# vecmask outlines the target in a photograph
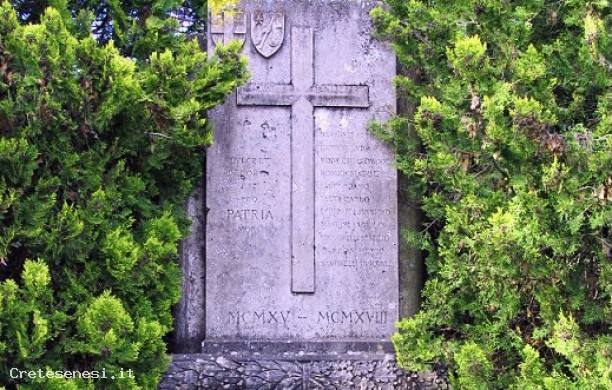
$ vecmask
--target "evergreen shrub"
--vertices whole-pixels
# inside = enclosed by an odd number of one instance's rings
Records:
[[[122,41],[121,53],[112,41],[98,42],[89,30],[93,16],[85,12],[78,12],[57,1],[57,8],[48,8],[34,21],[25,24],[8,1],[0,6],[0,386],[43,389],[154,389],[167,366],[165,339],[172,326],[171,307],[180,297],[180,271],[177,260],[177,243],[187,233],[188,221],[182,207],[190,191],[201,181],[204,149],[211,143],[211,130],[204,115],[246,78],[246,62],[238,55],[238,44],[219,47],[214,58],[208,58],[195,41],[177,33],[178,23],[147,18],[146,41]],[[124,379],[11,378],[11,368],[28,371],[104,371],[107,377],[125,375]],[[163,12],[178,2],[154,2],[153,12]],[[150,32],[155,23],[176,29]],[[133,379],[124,373],[132,369]]]
[[[425,250],[427,275],[421,312],[400,322],[393,340],[401,366],[414,370],[426,370],[441,364],[447,367],[454,389],[612,389],[612,14],[609,1],[471,0],[446,1],[389,0],[387,8],[372,12],[378,32],[390,40],[407,75],[397,78],[398,90],[417,105],[411,119],[397,118],[377,132],[396,146],[398,167],[407,178],[413,199],[420,199],[425,218],[422,231],[404,233],[406,239]],[[411,138],[411,132],[418,134],[418,143]]]

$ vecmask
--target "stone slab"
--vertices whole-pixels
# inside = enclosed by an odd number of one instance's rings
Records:
[[[395,74],[395,60],[392,50],[371,37],[372,27],[369,11],[373,4],[354,1],[243,1],[237,11],[222,13],[223,23],[211,16],[217,42],[226,42],[228,37],[244,40],[243,52],[249,59],[252,81],[210,114],[215,126],[215,143],[207,156],[206,287],[206,340],[389,340],[399,313],[397,196],[397,178],[391,151],[367,131],[368,124],[372,119],[384,120],[394,113],[396,101],[392,80]]]
[[[201,342],[205,336],[205,259],[204,247],[205,235],[204,228],[205,222],[204,197],[203,188],[197,188],[190,196],[185,206],[186,211],[191,220],[189,237],[183,240],[179,247],[180,254],[179,258],[183,277],[181,285],[182,289],[181,301],[173,308],[174,322],[174,330],[172,338],[172,351],[184,353],[201,351]]]
[[[172,355],[172,362],[159,387],[160,390],[190,390],[203,389],[218,390],[222,389],[233,390],[347,390],[365,389],[386,390],[450,390],[446,373],[442,368],[426,373],[415,373],[405,372],[397,365],[393,354],[366,352],[331,355],[306,355],[298,353],[282,355],[240,355],[206,353],[208,354]]]

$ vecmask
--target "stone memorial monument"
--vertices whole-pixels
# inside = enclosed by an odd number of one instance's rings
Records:
[[[182,260],[186,283],[177,318],[178,342],[201,350],[199,355],[176,355],[161,388],[260,389],[408,389],[433,379],[403,374],[394,361],[393,348],[389,341],[401,311],[397,175],[391,150],[368,131],[369,122],[385,120],[396,111],[396,98],[392,80],[396,71],[393,50],[373,38],[369,11],[376,4],[358,1],[296,0],[249,0],[211,14],[207,50],[212,54],[215,46],[237,39],[243,46],[242,53],[248,57],[251,80],[209,115],[215,126],[214,144],[207,153],[206,188],[191,198],[187,208],[193,219],[192,236],[182,244]]]
[[[251,81],[237,91],[236,97],[213,113],[215,145],[208,151],[207,180],[206,339],[318,340],[343,338],[383,340],[392,334],[398,315],[397,180],[391,151],[368,132],[368,122],[395,110],[395,96],[391,82],[395,69],[395,59],[366,33],[367,15],[337,3],[328,5],[306,1],[281,3],[273,5],[244,4],[241,10],[213,15],[211,37],[214,43],[231,37],[245,41],[244,53],[249,57]]]

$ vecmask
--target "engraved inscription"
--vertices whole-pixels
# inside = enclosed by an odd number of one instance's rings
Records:
[[[350,196],[332,195],[328,195],[330,196],[325,196],[324,195],[323,200],[327,202],[348,203],[370,203],[370,198],[367,196]]]
[[[239,165],[243,164],[248,165],[253,165],[262,164],[269,165],[271,162],[271,158],[267,157],[230,157],[231,164],[234,165]]]
[[[276,233],[277,229],[275,226],[267,225],[242,225],[238,226],[239,233],[244,233],[250,236],[257,235],[271,235]]]
[[[228,325],[264,325],[286,325],[292,322],[314,321],[318,324],[332,325],[335,324],[350,324],[354,325],[361,324],[367,325],[372,324],[386,324],[388,320],[388,311],[356,310],[346,310],[322,311],[307,313],[295,313],[289,310],[263,310],[243,311],[239,310],[227,311],[227,315],[226,320]]]
[[[378,170],[322,170],[321,173],[322,176],[345,177],[345,176],[352,177],[380,177],[386,173]]]
[[[258,199],[256,196],[238,196],[234,197],[231,197],[230,200],[231,204],[238,206],[246,206],[253,205],[257,203]]]
[[[363,241],[384,242],[390,241],[391,237],[388,235],[364,234],[335,234],[319,233],[319,236],[324,239],[329,239],[339,241],[359,242]]]
[[[386,269],[392,267],[392,263],[388,261],[374,260],[350,259],[336,259],[332,260],[326,260],[319,263],[321,267],[339,268],[346,269],[352,269],[366,271],[370,273],[379,269]]]
[[[266,220],[274,218],[271,210],[242,210],[238,209],[238,210],[231,209],[227,211],[227,218],[230,219],[243,221],[252,220]]]
[[[319,86],[313,85],[309,85],[301,90],[290,84],[286,85],[276,85],[272,84],[264,85],[260,85],[250,84],[238,89],[237,102],[240,105],[259,105],[282,106],[292,106],[299,98],[304,98],[310,102],[310,104],[316,107],[359,107],[366,108],[369,106],[367,86],[350,86],[328,85]]]
[[[330,325],[335,324],[383,324],[387,323],[388,315],[387,311],[359,311],[355,310],[351,311],[337,310],[339,311],[327,311],[318,313],[318,322],[328,324]]]
[[[345,215],[362,216],[380,216],[387,215],[387,216],[391,214],[391,210],[387,209],[371,209],[349,208],[336,208],[324,207],[320,208],[320,212],[325,216]]]
[[[383,228],[385,226],[385,222],[378,220],[371,220],[325,220],[321,222],[321,226],[329,226],[340,230],[343,229],[370,229],[374,228],[379,229]]]
[[[363,138],[363,135],[345,129],[344,117],[338,118],[333,122],[329,117],[324,119],[318,136],[346,138],[348,147],[338,144],[319,144],[317,156],[318,168],[317,172],[323,184],[321,188],[329,190],[319,195],[320,205],[318,211],[321,216],[319,223],[321,230],[318,235],[320,241],[319,250],[321,257],[318,263],[322,269],[333,269],[350,279],[350,272],[358,274],[379,272],[384,273],[394,268],[389,258],[389,242],[393,239],[387,232],[393,229],[390,221],[391,211],[377,208],[380,203],[380,196],[377,191],[388,176],[388,170],[394,162],[388,155],[380,155],[371,150],[366,155],[367,145],[359,144],[351,144],[355,138]],[[327,323],[345,323],[339,313],[331,313],[324,317]],[[361,317],[355,314],[356,322]]]
[[[232,311],[228,312],[227,320],[228,324],[233,324],[237,325],[246,324],[269,325],[286,324],[289,320],[291,316],[291,311],[260,310],[258,311]]]
[[[316,144],[316,151],[320,152],[341,153],[363,152],[367,152],[369,153],[384,150],[384,146],[375,144],[371,145],[361,145],[349,144],[343,143],[345,144]],[[325,136],[322,132],[320,135]]]
[[[291,288],[293,293],[313,293],[315,289],[315,224],[314,189],[315,185],[314,168],[315,135],[314,122],[314,107],[369,107],[369,90],[367,86],[359,85],[316,85],[314,71],[314,33],[311,27],[292,27],[291,32],[292,41],[291,50],[291,84],[248,85],[237,90],[237,105],[242,106],[260,105],[265,106],[292,106],[291,147],[291,247],[292,267]],[[256,15],[252,20],[252,33],[259,28],[266,30],[266,14]],[[261,40],[253,39],[256,47]]]
[[[389,158],[364,158],[342,157],[321,157],[320,160],[322,164],[330,164],[332,165],[337,164],[350,165],[348,164],[367,165],[387,165],[391,162]]]
[[[239,233],[243,233],[251,236],[259,234],[263,234],[266,235],[275,233],[277,229],[272,223],[274,219],[274,215],[271,209],[228,209],[226,215],[227,219],[237,224],[237,229]],[[252,197],[242,197],[243,201],[257,199]]]
[[[322,183],[321,188],[339,191],[346,190],[361,190],[370,191],[370,183],[366,183],[334,182],[323,184]]]

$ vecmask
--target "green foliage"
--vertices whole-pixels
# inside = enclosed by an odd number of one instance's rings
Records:
[[[608,1],[446,1],[388,0],[389,8],[372,11],[377,31],[391,41],[400,62],[412,77],[397,77],[398,89],[416,103],[415,115],[407,121],[399,118],[377,131],[396,146],[398,166],[408,178],[412,195],[420,197],[426,218],[424,231],[406,236],[426,250],[428,277],[423,293],[422,312],[400,322],[394,340],[400,363],[408,369],[423,370],[441,362],[448,365],[454,388],[479,389],[612,389],[612,146],[612,11]],[[410,131],[417,132],[421,144],[411,141]]]
[[[207,0],[111,0],[107,1],[85,0],[10,0],[20,20],[25,23],[38,23],[47,7],[53,7],[61,10],[65,19],[75,16],[72,31],[79,37],[89,36],[91,30],[102,44],[113,41],[114,45],[122,54],[145,62],[153,52],[162,52],[166,48],[175,46],[183,39],[185,33],[202,33],[205,27],[207,8]]]
[[[211,131],[205,111],[222,102],[226,95],[246,80],[246,65],[235,44],[219,48],[214,58],[207,58],[196,43],[169,31],[157,34],[147,58],[123,56],[129,47],[101,43],[79,30],[80,19],[59,0],[56,8],[48,8],[38,16],[39,23],[24,23],[8,1],[0,6],[0,386],[54,389],[154,389],[167,364],[164,336],[172,329],[171,306],[179,300],[180,272],[177,262],[177,243],[187,232],[188,222],[182,207],[187,196],[202,178],[202,164],[205,147],[211,143]],[[135,377],[117,380],[56,378],[50,379],[9,378],[10,368],[22,370],[105,370],[108,376],[132,369]],[[153,2],[162,12],[183,2]],[[34,2],[21,2],[22,6],[34,6]],[[121,2],[109,2],[111,8]]]

